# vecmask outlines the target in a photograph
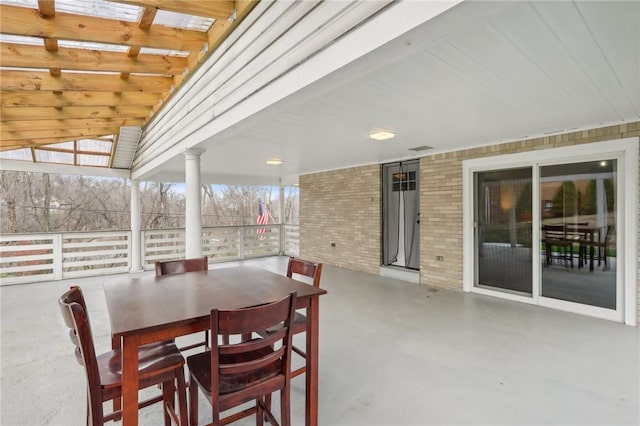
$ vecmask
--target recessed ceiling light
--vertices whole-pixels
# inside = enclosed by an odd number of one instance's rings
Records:
[[[377,140],[385,140],[390,139],[395,137],[395,133],[385,130],[381,130],[370,133],[369,137],[372,139]]]
[[[267,160],[265,163],[269,165],[279,165],[283,163],[284,163],[284,161],[280,159],[269,159],[271,160]]]

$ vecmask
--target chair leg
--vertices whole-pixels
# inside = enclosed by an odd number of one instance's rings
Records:
[[[272,394],[270,393],[264,396],[264,404],[266,408],[270,413],[272,409]],[[269,422],[269,418],[265,415],[264,418],[267,422]]]
[[[265,415],[262,404],[261,403],[261,398],[257,399],[256,400],[256,426],[262,426],[264,425]]]
[[[162,383],[163,404],[164,420],[164,426],[171,426],[171,419],[170,410],[173,410],[175,405],[175,384],[173,380]]]
[[[185,426],[188,424],[188,418],[187,404],[186,383],[185,379],[184,370],[181,366],[180,368],[176,370],[178,401],[179,407],[180,425]]]
[[[198,418],[198,387],[193,377],[191,375],[189,382],[190,382],[189,389],[189,426],[197,426]]]
[[[280,410],[281,426],[291,426],[290,415],[290,384],[288,384],[280,391],[281,397],[281,408]]]

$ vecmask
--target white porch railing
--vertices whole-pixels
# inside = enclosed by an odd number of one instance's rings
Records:
[[[131,231],[118,231],[114,232],[21,234],[0,234],[0,285],[16,284],[128,272],[131,268]],[[202,228],[203,254],[208,256],[210,263],[284,254],[299,255],[299,238],[298,225],[281,225],[277,224]],[[183,258],[185,250],[184,243],[185,229],[149,230],[141,232],[141,263],[145,269],[153,269],[153,262]]]

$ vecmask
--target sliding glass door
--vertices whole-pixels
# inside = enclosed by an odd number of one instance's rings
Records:
[[[617,269],[616,234],[617,205],[616,200],[617,176],[617,160],[608,158],[596,161],[546,166],[540,167],[541,237],[542,257],[541,296],[561,300],[615,310],[617,301],[616,273]]]
[[[476,282],[478,286],[527,295],[532,295],[532,168],[527,168],[481,172],[476,175],[476,235],[477,247],[476,254],[477,278]]]
[[[616,210],[617,164],[615,159],[603,159],[595,161],[484,171],[475,173],[475,286],[532,298],[536,296],[609,309],[616,309],[617,295]],[[534,262],[533,228],[538,229],[539,241],[538,261]],[[536,216],[533,211],[534,186],[538,196],[535,201],[540,207]],[[539,276],[539,286],[534,286],[534,276]],[[533,180],[534,168],[539,179]]]
[[[637,138],[468,160],[463,161],[464,230],[463,249],[463,290],[624,322],[633,325],[637,323],[638,280],[637,275],[637,192],[639,148]]]

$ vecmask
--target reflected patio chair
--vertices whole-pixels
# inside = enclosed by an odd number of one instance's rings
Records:
[[[564,262],[565,266],[568,264],[573,268],[573,247],[574,241],[566,238],[566,230],[564,225],[542,225],[542,241],[545,246],[545,262],[546,266],[551,266],[554,259]]]
[[[615,226],[616,225],[610,224],[603,229],[605,230],[602,234],[599,241],[593,245],[598,249],[598,253],[597,258],[598,266],[603,265],[603,270],[606,271],[610,270],[610,262],[608,254],[609,249],[612,245],[612,240],[616,233]]]

